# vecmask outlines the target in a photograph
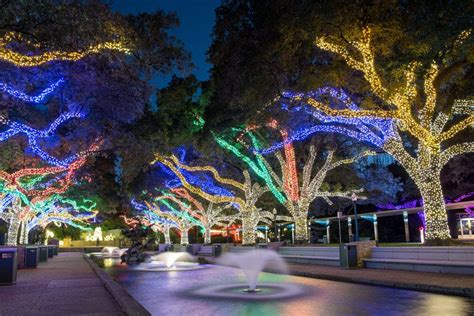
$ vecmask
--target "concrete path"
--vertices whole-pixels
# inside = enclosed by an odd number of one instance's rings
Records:
[[[0,315],[72,315],[76,314],[91,315],[124,315],[118,303],[107,290],[102,282],[83,257],[82,253],[61,253],[57,257],[51,258],[45,263],[41,263],[37,269],[26,269],[18,270],[17,285],[0,286]]]
[[[424,291],[443,294],[466,296],[467,297],[474,297],[474,275],[462,275],[421,272],[395,270],[373,269],[343,269],[338,267],[298,264],[289,264],[290,274],[294,275],[346,282],[375,285],[388,286],[398,288]]]

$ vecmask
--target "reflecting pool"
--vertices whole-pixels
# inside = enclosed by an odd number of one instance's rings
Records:
[[[266,316],[289,315],[293,316],[320,315],[474,315],[474,299],[374,286],[363,285],[267,273],[261,273],[259,283],[277,286],[286,283],[298,289],[298,295],[285,298],[256,300],[246,300],[208,295],[209,291],[201,291],[205,289],[211,289],[233,284],[244,286],[246,282],[243,274],[239,269],[220,266],[207,265],[202,269],[183,271],[155,272],[144,272],[131,269],[114,259],[105,259],[104,269],[138,301],[154,315],[245,315]]]

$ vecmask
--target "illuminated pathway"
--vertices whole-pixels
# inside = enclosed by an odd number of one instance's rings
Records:
[[[18,270],[17,284],[9,286],[0,286],[0,315],[59,315],[100,313],[100,315],[123,315],[122,310],[111,294],[107,290],[102,282],[83,257],[81,253],[60,253],[57,257],[51,258],[46,262],[41,262],[37,269],[26,269]]]

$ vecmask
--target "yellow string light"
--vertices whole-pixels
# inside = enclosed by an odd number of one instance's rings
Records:
[[[152,164],[158,161],[166,166],[180,179],[181,183],[186,189],[210,202],[218,204],[227,203],[238,207],[240,219],[242,222],[242,244],[254,244],[256,241],[256,231],[259,222],[266,222],[271,213],[260,210],[255,205],[260,197],[270,189],[262,187],[257,183],[252,184],[250,174],[246,169],[243,173],[244,182],[240,183],[230,179],[222,177],[215,169],[209,166],[201,167],[191,167],[196,171],[205,171],[214,170],[213,175],[217,175],[216,180],[221,183],[226,184],[231,186],[240,192],[239,196],[225,196],[209,194],[198,187],[189,183],[179,169],[189,170],[190,167],[181,163],[174,157],[167,158],[161,155],[157,154]],[[175,163],[179,163],[179,168],[176,167]]]
[[[351,43],[351,50],[339,44],[333,43],[324,38],[320,38],[315,41],[315,45],[320,48],[331,52],[342,57],[350,67],[363,73],[373,92],[379,97],[395,108],[390,110],[354,110],[350,109],[336,110],[312,98],[306,101],[311,105],[329,116],[339,116],[351,118],[369,117],[388,118],[394,119],[400,130],[405,130],[419,141],[416,157],[412,157],[410,150],[404,147],[404,142],[398,133],[383,144],[382,148],[400,162],[415,182],[419,189],[423,199],[426,218],[426,234],[428,239],[444,239],[449,238],[449,233],[443,195],[440,180],[441,169],[453,156],[474,151],[474,143],[470,142],[456,145],[446,148],[442,148],[441,144],[474,124],[474,115],[470,115],[443,132],[445,127],[452,115],[444,113],[439,113],[433,122],[438,97],[435,85],[435,81],[439,73],[438,66],[433,62],[424,77],[423,91],[425,98],[423,106],[418,113],[418,121],[414,116],[413,106],[417,95],[418,88],[416,84],[416,71],[421,63],[415,62],[410,64],[405,75],[405,86],[403,90],[397,89],[392,91],[382,86],[382,81],[375,69],[375,57],[370,43],[371,39],[370,29],[365,28],[359,41]],[[458,47],[473,33],[470,29],[462,32],[454,43],[454,47]],[[349,51],[356,51],[360,56],[356,56]]]
[[[187,170],[193,172],[198,171],[206,171],[212,173],[212,174],[216,180],[222,183],[230,185],[239,188],[240,190],[244,190],[244,186],[240,183],[231,179],[224,178],[220,177],[219,173],[218,172],[214,167],[210,166],[204,166],[196,167],[188,166],[184,164],[181,163],[178,158],[174,155],[172,155],[171,158],[175,165],[182,169]]]
[[[45,52],[39,55],[25,55],[14,51],[8,48],[7,45],[14,40],[22,40],[21,36],[8,33],[7,35],[0,39],[0,58],[17,66],[22,67],[29,67],[38,66],[51,61],[76,61],[81,59],[90,54],[96,54],[106,50],[113,50],[128,54],[133,51],[120,42],[113,42],[111,41],[89,46],[89,47],[81,51],[70,52],[58,51]]]

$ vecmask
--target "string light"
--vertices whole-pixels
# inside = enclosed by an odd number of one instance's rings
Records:
[[[180,244],[189,244],[189,240],[188,235],[189,229],[193,226],[191,222],[188,217],[184,216],[183,212],[180,212],[177,210],[166,201],[161,199],[161,203],[165,205],[173,214],[162,211],[155,203],[152,207],[147,201],[146,203],[153,211],[156,214],[163,217],[168,218],[172,220],[177,224],[177,228],[181,231],[181,239]]]
[[[447,218],[440,180],[441,169],[451,158],[462,153],[474,151],[474,142],[452,145],[446,148],[440,144],[474,124],[474,115],[471,115],[443,131],[452,116],[441,113],[433,119],[437,96],[434,82],[438,76],[439,70],[436,64],[432,64],[424,79],[424,86],[420,88],[416,86],[415,73],[419,63],[411,63],[406,71],[404,88],[392,91],[384,87],[375,67],[375,58],[371,45],[371,30],[365,27],[360,41],[351,43],[351,50],[341,45],[333,43],[324,38],[317,39],[315,43],[319,48],[329,51],[343,58],[349,66],[356,70],[361,71],[369,84],[373,93],[395,109],[387,110],[364,110],[349,107],[342,109],[335,109],[321,101],[313,93],[305,94],[286,94],[291,100],[308,104],[315,108],[318,116],[323,118],[317,128],[312,132],[321,131],[340,133],[359,140],[370,142],[393,156],[406,170],[419,188],[423,201],[426,218],[426,238],[431,239],[446,239],[450,237],[447,222]],[[366,118],[378,120],[384,119],[389,120],[397,127],[390,131],[390,135],[384,139],[374,133],[377,128],[374,121],[366,121]],[[410,148],[405,148],[405,144],[399,134],[398,130],[405,131],[409,133],[419,141],[418,149],[414,158]],[[423,90],[425,97],[424,105],[416,118],[411,107],[419,89]],[[470,33],[463,32],[460,37],[462,42]],[[332,95],[332,97],[344,103],[343,97]],[[357,51],[361,58],[356,57],[349,51]],[[362,132],[369,126],[370,133]]]
[[[260,156],[258,154],[256,164],[251,158],[244,154],[235,146],[226,141],[220,136],[214,135],[215,140],[220,146],[229,151],[248,165],[252,171],[254,171],[258,176],[264,180],[266,184],[270,189],[275,197],[277,198],[280,203],[284,203],[285,197],[281,193],[276,187],[273,182],[273,181]],[[258,142],[254,138],[253,141]],[[254,144],[258,146],[258,143]]]
[[[68,112],[62,114],[56,119],[46,128],[42,130],[35,129],[24,124],[10,121],[0,117],[0,122],[9,127],[6,130],[0,133],[0,141],[4,141],[18,134],[24,134],[28,137],[29,146],[33,152],[43,160],[52,165],[65,167],[78,157],[78,154],[61,160],[50,155],[41,149],[37,142],[37,138],[45,138],[51,136],[57,129],[62,124],[74,118],[81,118],[84,116],[80,113],[74,112]]]
[[[221,185],[216,185],[212,177],[206,174],[201,173],[198,175],[196,175],[183,169],[177,167],[183,175],[191,185],[199,186],[203,190],[209,194],[227,196],[231,197],[235,195]],[[164,172],[166,174],[167,178],[172,177],[172,179],[165,180],[165,186],[170,189],[176,188],[182,186],[179,178],[167,167],[161,163],[155,160],[154,164],[158,165]]]
[[[321,187],[325,179],[328,172],[344,164],[350,164],[366,156],[376,154],[371,151],[364,151],[350,158],[337,160],[334,157],[334,151],[329,151],[321,168],[314,173],[313,168],[317,153],[314,146],[310,146],[309,151],[309,157],[305,160],[305,164],[302,171],[302,182],[298,181],[294,149],[288,135],[290,133],[285,129],[280,129],[277,122],[274,119],[271,123],[266,125],[274,129],[279,129],[283,139],[285,156],[283,157],[279,152],[275,152],[275,156],[279,163],[281,172],[279,176],[273,169],[268,161],[261,157],[269,173],[281,191],[285,194],[287,198],[283,204],[291,216],[285,219],[295,223],[295,239],[302,242],[308,240],[308,212],[310,204],[317,198],[323,198],[328,204],[332,204],[330,197],[350,198],[353,192],[361,192],[361,189],[348,191],[339,191],[335,192],[325,191],[321,191]],[[299,195],[294,193],[299,191]],[[283,216],[279,216],[281,221]]]
[[[87,156],[84,155],[70,164],[67,168],[61,167],[27,168],[10,174],[0,169],[0,193],[5,194],[6,201],[10,206],[6,213],[4,209],[0,214],[1,217],[8,220],[9,224],[9,232],[8,243],[16,246],[18,235],[19,228],[22,232],[20,240],[25,243],[28,236],[27,223],[35,217],[41,214],[52,207],[52,203],[58,201],[59,195],[65,192],[72,184],[72,180],[75,173],[86,161]],[[76,223],[71,216],[64,215],[65,211],[64,209],[61,214],[54,213],[54,220],[49,221],[62,222],[80,229],[82,226]],[[67,203],[78,210],[88,210],[92,206],[79,205],[71,200],[63,199],[61,203]],[[55,174],[63,174],[63,176],[55,177],[52,181],[48,181],[45,186],[37,184]],[[97,150],[102,142],[98,142],[89,148],[93,151]],[[9,203],[8,196],[13,197]]]
[[[60,78],[60,79],[53,83],[42,91],[37,95],[29,95],[23,92],[10,87],[6,84],[0,82],[0,90],[7,93],[15,98],[19,99],[26,102],[39,104],[60,85],[65,82],[64,78]]]
[[[216,205],[212,202],[208,204],[207,208],[204,208],[202,204],[197,200],[189,194],[187,190],[183,188],[177,188],[170,190],[177,195],[185,199],[194,205],[200,217],[200,220],[204,227],[204,243],[209,244],[211,243],[211,231],[214,226],[227,226],[231,225],[233,221],[237,219],[237,214],[231,215],[225,215],[224,212],[228,209],[232,207],[232,205],[228,204],[224,206],[220,206]],[[216,175],[220,178],[218,174]]]
[[[53,61],[77,61],[91,54],[97,54],[105,50],[117,51],[125,54],[129,54],[133,51],[120,42],[111,42],[111,41],[89,46],[89,47],[81,51],[72,52],[58,51],[53,51],[45,52],[39,55],[26,55],[13,51],[6,46],[15,40],[24,42],[29,45],[32,42],[24,41],[22,36],[10,32],[0,39],[0,58],[19,67],[31,67],[38,66]]]
[[[161,155],[157,154],[155,159],[152,163],[159,161],[170,169],[180,179],[181,183],[188,191],[201,197],[210,202],[217,204],[230,204],[238,208],[242,225],[242,244],[254,244],[256,240],[256,228],[259,222],[271,222],[269,219],[273,218],[273,214],[261,210],[255,206],[256,202],[264,193],[268,191],[268,188],[262,187],[257,183],[252,184],[249,172],[246,169],[243,173],[245,181],[234,187],[236,192],[240,192],[239,196],[226,196],[209,194],[196,185],[189,183],[179,167],[178,169],[174,163],[178,158],[167,158]],[[228,181],[220,175],[218,178],[228,183],[232,183],[232,181]],[[209,165],[203,168],[208,169]],[[245,190],[240,190],[241,186]],[[217,183],[220,180],[216,179]],[[197,171],[201,169],[195,169]],[[200,168],[202,167],[193,167]]]

